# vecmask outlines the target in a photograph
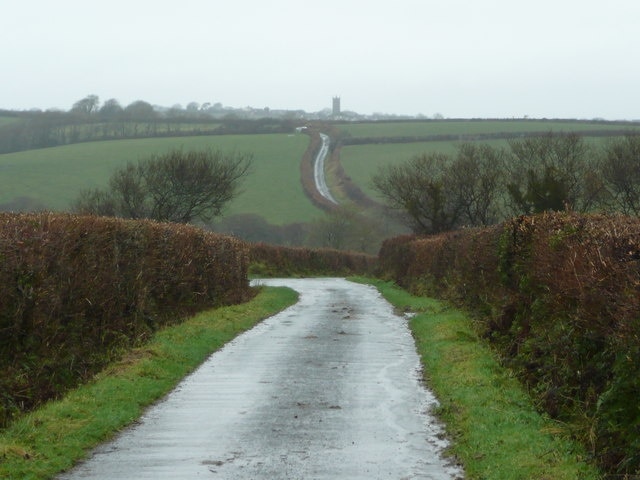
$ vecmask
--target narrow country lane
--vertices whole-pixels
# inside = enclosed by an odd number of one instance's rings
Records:
[[[330,138],[327,134],[319,133],[322,143],[321,147],[316,156],[314,163],[314,180],[316,187],[321,196],[334,204],[339,205],[331,193],[326,182],[326,178],[324,168],[326,158],[329,152],[330,142]]]
[[[444,445],[439,438],[440,428],[427,412],[436,400],[421,384],[420,364],[405,318],[395,315],[392,308],[374,288],[338,279],[273,279],[258,281],[267,285],[286,285],[301,293],[298,303],[237,338],[211,357],[164,400],[148,411],[138,424],[122,433],[116,440],[101,447],[84,463],[62,478],[69,479],[319,479],[457,479],[463,474],[439,455]]]

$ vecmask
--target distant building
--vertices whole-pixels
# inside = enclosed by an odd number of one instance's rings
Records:
[[[332,108],[332,115],[334,116],[338,116],[341,114],[340,97],[336,96],[333,97]]]

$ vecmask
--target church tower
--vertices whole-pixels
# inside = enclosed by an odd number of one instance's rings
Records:
[[[339,116],[341,113],[340,98],[339,96],[335,96],[333,97],[332,108],[332,115],[335,116]]]

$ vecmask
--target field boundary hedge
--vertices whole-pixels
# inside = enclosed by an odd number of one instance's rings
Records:
[[[505,140],[538,137],[549,133],[542,131],[524,131],[522,132],[506,132],[484,133],[462,134],[438,134],[428,135],[377,137],[373,136],[365,137],[345,137],[340,140],[341,145],[349,146],[377,144],[412,143],[435,142],[456,142],[460,141],[467,142],[498,140]],[[629,129],[609,130],[601,130],[595,129],[575,132],[584,137],[608,137],[623,136],[629,133]]]
[[[263,243],[255,243],[250,246],[251,270],[253,274],[261,276],[269,276],[324,275],[334,276],[339,275],[372,275],[377,269],[378,260],[376,256],[361,253],[349,252],[331,249],[313,249],[309,248],[276,246]]]
[[[380,251],[380,266],[383,274],[415,293],[444,297],[474,312],[479,332],[493,344],[504,363],[513,369],[527,386],[540,408],[556,419],[560,430],[584,443],[597,463],[610,475],[640,475],[640,268],[640,219],[620,216],[549,213],[533,216],[523,216],[489,228],[464,230],[428,237],[405,236],[387,240]]]
[[[214,234],[191,226],[119,219],[46,213],[34,214],[0,214],[0,426],[7,423],[14,415],[60,395],[68,389],[89,378],[125,348],[140,344],[161,326],[175,322],[187,314],[209,307],[246,301],[251,295],[248,283],[249,250],[247,244],[234,238]]]

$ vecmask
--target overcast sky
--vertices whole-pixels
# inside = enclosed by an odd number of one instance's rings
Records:
[[[640,0],[340,0],[302,1],[286,0],[0,0],[0,109],[69,108],[77,100],[92,93],[103,101],[115,97],[124,106],[138,99],[165,106],[212,102],[230,106],[318,111],[331,106],[331,96],[340,95],[343,109],[360,113],[441,114],[447,117],[499,117],[640,119]]]

